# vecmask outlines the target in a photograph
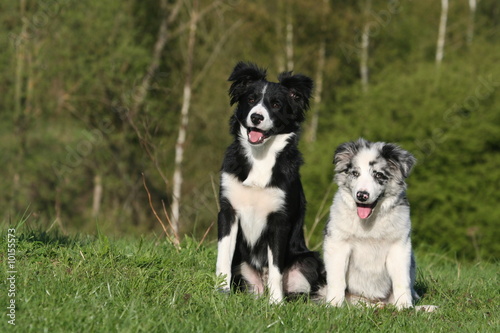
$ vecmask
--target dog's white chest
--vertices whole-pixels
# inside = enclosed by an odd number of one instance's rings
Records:
[[[273,167],[275,166],[277,155],[285,148],[288,143],[288,140],[296,134],[292,133],[275,135],[269,138],[265,144],[258,146],[253,146],[248,143],[246,136],[246,130],[242,125],[240,128],[240,141],[248,160],[251,165],[251,169],[247,177],[243,183],[245,186],[252,187],[258,187],[265,188],[271,180]]]
[[[240,223],[241,229],[247,243],[251,246],[255,245],[262,233],[266,225],[268,215],[282,209],[284,205],[285,193],[280,188],[266,187],[263,188],[259,187],[246,186],[235,177],[227,173],[222,173],[221,186],[224,195],[230,202],[236,213]]]

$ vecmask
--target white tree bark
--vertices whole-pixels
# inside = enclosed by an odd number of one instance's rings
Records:
[[[436,64],[439,66],[442,62],[442,60],[444,56],[444,50],[446,34],[447,19],[448,13],[448,0],[441,0],[441,12],[439,28],[437,44],[436,55]]]
[[[94,218],[98,217],[100,210],[102,198],[103,188],[102,182],[102,178],[99,174],[94,177],[94,188],[93,195],[92,214],[92,218]]]
[[[197,26],[197,15],[198,1],[194,0],[190,23],[188,40],[186,66],[186,76],[183,91],[183,98],[181,110],[181,118],[175,152],[175,166],[173,178],[172,212],[172,216],[171,220],[173,229],[175,235],[178,235],[180,214],[181,191],[183,181],[182,166],[186,137],[188,123],[188,119],[192,92],[192,75],[194,50]]]
[[[369,50],[369,23],[365,23],[363,30],[362,36],[361,51],[360,68],[360,72],[362,88],[365,93],[368,89],[369,81],[369,70],[368,66]]]
[[[369,52],[370,23],[369,15],[371,8],[371,0],[366,0],[364,11],[364,16],[365,22],[363,28],[361,44],[360,72],[362,87],[364,93],[368,90],[369,80],[369,70],[368,66]]]
[[[279,13],[275,16],[276,32],[276,44],[280,46],[276,51],[276,57],[277,69],[279,73],[283,72],[285,71],[286,55],[282,48],[282,44],[285,39],[283,32],[284,32],[283,25],[284,18],[287,14],[284,14],[284,0],[277,0],[277,13]]]
[[[325,63],[326,43],[323,39],[320,44],[318,58],[318,66],[317,71],[315,77],[315,83],[316,89],[315,95],[313,112],[311,120],[311,126],[309,138],[309,142],[315,142],[317,137],[317,132],[319,121],[319,109],[321,105],[322,100],[323,80],[323,75]]]
[[[319,107],[321,106],[323,85],[323,77],[325,64],[326,52],[326,18],[328,10],[328,0],[323,0],[323,8],[321,20],[321,34],[322,34],[319,48],[318,53],[318,60],[317,69],[315,77],[315,91],[314,106],[312,110],[312,115],[309,136],[309,142],[315,142],[317,137],[317,132],[319,120]]]
[[[131,101],[125,101],[125,104],[130,106],[129,111],[126,115],[129,123],[135,132],[143,149],[154,164],[156,169],[160,175],[165,184],[166,189],[168,189],[168,179],[159,164],[155,152],[155,147],[145,137],[139,129],[135,122],[135,118],[144,103],[154,77],[160,65],[161,56],[170,35],[169,29],[171,25],[178,17],[183,0],[177,0],[167,17],[168,7],[168,0],[160,0],[160,8],[164,15],[161,22],[156,42],[155,43],[151,62],[148,67],[147,71],[142,80],[140,86],[134,88]]]
[[[175,4],[169,16],[166,15],[168,0],[160,0],[160,4],[161,10],[165,12],[165,15],[162,20],[160,26],[157,39],[154,46],[153,56],[146,73],[143,78],[139,89],[135,89],[132,104],[130,110],[132,118],[138,110],[142,107],[150,87],[155,74],[159,67],[162,53],[169,38],[168,28],[178,16],[182,4],[182,0],[178,0]]]
[[[470,7],[469,20],[467,34],[467,43],[468,45],[472,44],[473,39],[474,35],[475,15],[477,6],[477,0],[469,0],[469,9]]]

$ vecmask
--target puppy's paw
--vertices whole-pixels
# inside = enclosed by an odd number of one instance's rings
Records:
[[[395,305],[397,309],[397,310],[401,310],[409,308],[412,308],[413,306],[412,302],[411,301],[409,302],[397,302]]]
[[[231,291],[230,292],[230,288],[225,286],[219,286],[218,288],[217,286],[217,291],[221,294],[229,295]]]
[[[283,299],[279,299],[272,297],[270,297],[269,300],[269,304],[274,305],[282,305],[283,303]]]
[[[278,289],[271,289],[269,295],[269,303],[272,304],[278,305],[282,303],[284,299],[284,295],[282,290]]]
[[[429,312],[433,312],[437,311],[439,307],[434,305],[418,305],[420,306],[415,306],[415,310],[420,311]]]
[[[344,295],[341,295],[337,296],[327,297],[326,302],[327,305],[335,307],[341,307],[343,304],[345,300],[345,296]]]
[[[413,302],[411,292],[407,291],[409,292],[401,293],[400,296],[396,298],[396,301],[394,305],[395,305],[398,310],[406,309],[408,308],[412,308],[413,306]]]

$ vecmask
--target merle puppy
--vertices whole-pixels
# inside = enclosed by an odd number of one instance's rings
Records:
[[[335,181],[339,187],[331,206],[329,220],[325,229],[324,256],[327,275],[326,301],[333,306],[342,306],[345,302],[353,304],[361,303],[382,306],[389,303],[400,309],[412,307],[419,297],[414,288],[416,266],[411,243],[411,230],[410,209],[406,194],[406,179],[409,175],[416,161],[409,152],[392,143],[372,142],[360,139],[356,141],[344,143],[337,148],[334,158],[335,168]],[[420,305],[417,309],[432,312],[438,308],[432,305]]]

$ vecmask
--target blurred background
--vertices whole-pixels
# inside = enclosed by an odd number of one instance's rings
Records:
[[[466,260],[499,259],[500,183],[500,3],[496,0],[369,0],[347,1],[266,0],[246,1],[162,0],[138,1],[19,0],[0,3],[0,108],[0,159],[2,167],[0,206],[3,221],[15,224],[23,215],[30,226],[67,233],[104,233],[114,235],[176,234],[216,240],[219,170],[224,152],[232,139],[228,132],[228,121],[232,112],[227,94],[229,74],[238,60],[251,61],[267,69],[271,81],[283,70],[305,74],[315,79],[315,93],[300,140],[305,162],[301,172],[308,202],[306,234],[310,247],[321,248],[322,232],[336,187],[333,183],[333,152],[340,143],[363,137],[372,141],[396,142],[415,155],[419,161],[408,181],[408,196],[412,207],[413,243],[418,248],[435,249]]]

